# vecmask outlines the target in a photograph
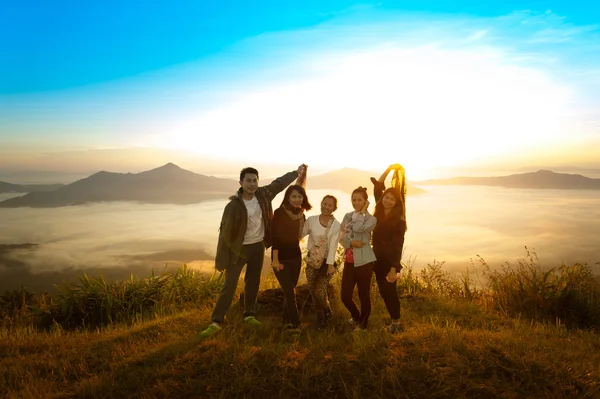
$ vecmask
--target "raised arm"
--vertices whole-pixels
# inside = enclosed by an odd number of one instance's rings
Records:
[[[370,179],[374,186],[374,192],[375,202],[378,202],[386,188],[385,185],[385,181],[390,171],[396,169],[400,169],[403,167],[398,164],[392,164],[385,170],[377,180],[372,176]]]
[[[280,177],[276,179],[268,185],[263,188],[267,191],[267,195],[270,201],[271,200],[288,186],[298,177],[300,173],[303,169],[305,165],[300,165],[296,171],[289,172]]]
[[[388,167],[382,174],[379,178],[378,181],[380,183],[384,183],[390,171],[394,169],[398,166],[397,164],[393,164],[389,166]]]
[[[288,173],[276,179],[268,185],[264,187],[270,200],[271,200],[288,186],[296,179],[298,175],[298,171],[293,171]]]
[[[301,165],[298,173],[298,177],[295,184],[300,186],[304,188],[306,188],[307,173],[307,165]]]

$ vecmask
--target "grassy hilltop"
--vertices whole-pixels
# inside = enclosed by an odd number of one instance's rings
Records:
[[[304,307],[305,330],[298,338],[282,334],[278,303],[272,303],[275,278],[264,280],[259,317],[265,325],[255,330],[237,323],[242,313],[237,303],[232,309],[227,328],[210,340],[200,341],[194,335],[207,324],[222,280],[216,275],[208,278],[183,266],[178,272],[115,283],[83,276],[78,284],[63,287],[59,296],[36,295],[24,289],[8,292],[0,298],[0,398],[320,398],[529,398],[600,397],[600,286],[589,265],[560,266],[552,270],[542,270],[531,254],[520,263],[492,269],[481,258],[459,277],[446,274],[438,262],[416,274],[408,264],[400,280],[405,331],[393,336],[381,329],[390,320],[375,287],[373,294],[374,306],[368,333],[358,336],[347,331],[347,313],[339,301],[334,303],[335,323],[328,331],[316,332],[308,306]]]

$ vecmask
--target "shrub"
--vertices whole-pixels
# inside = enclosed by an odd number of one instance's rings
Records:
[[[488,281],[489,294],[496,308],[509,314],[526,316],[534,319],[565,323],[568,327],[597,328],[600,324],[600,285],[590,266],[586,264],[562,265],[558,268],[542,269],[536,254],[530,252],[526,247],[527,253],[526,258],[521,260],[515,265],[506,262],[500,269],[493,269],[479,256],[479,260],[483,268],[483,272]]]

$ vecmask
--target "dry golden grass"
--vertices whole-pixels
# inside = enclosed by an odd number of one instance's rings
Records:
[[[358,337],[345,331],[343,310],[336,306],[336,324],[330,331],[318,332],[309,324],[298,338],[283,335],[278,317],[263,317],[264,326],[256,330],[237,323],[241,313],[236,307],[226,328],[212,339],[199,341],[194,335],[209,321],[211,306],[187,311],[128,327],[113,327],[94,332],[70,332],[57,329],[52,332],[33,332],[24,330],[3,340],[0,346],[0,396],[8,398],[225,398],[235,397],[304,398],[320,397],[361,398],[417,397],[422,398],[528,398],[600,397],[600,337],[595,333],[510,318],[485,310],[475,304],[445,302],[439,299],[404,300],[405,332],[393,336],[381,330],[386,321],[385,310],[380,300],[376,303],[369,333]]]
[[[339,302],[334,303],[334,323],[328,331],[316,332],[311,315],[304,315],[303,333],[296,338],[282,332],[280,319],[272,309],[264,306],[258,315],[264,326],[257,329],[239,323],[242,311],[234,304],[224,329],[213,338],[201,341],[195,335],[208,324],[220,280],[200,278],[184,268],[172,276],[112,285],[102,280],[83,278],[80,285],[64,291],[64,297],[39,299],[60,322],[47,323],[48,317],[27,318],[36,298],[23,291],[2,296],[5,310],[0,336],[0,398],[262,398],[565,398],[569,397],[600,398],[600,337],[598,332],[598,283],[588,267],[576,265],[543,272],[532,263],[524,263],[495,272],[483,264],[491,282],[490,289],[477,288],[467,273],[455,279],[435,263],[418,274],[408,267],[398,286],[402,293],[404,332],[392,335],[382,329],[390,321],[375,288],[373,294],[374,306],[368,333],[357,335],[348,331],[347,314]],[[129,297],[149,306],[136,312],[124,299]],[[89,318],[84,327],[68,316],[75,311]],[[569,323],[552,317],[568,309]],[[265,279],[262,289],[276,286],[274,279]],[[583,319],[586,330],[576,326]]]

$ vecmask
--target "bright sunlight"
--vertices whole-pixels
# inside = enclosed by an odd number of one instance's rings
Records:
[[[402,161],[413,178],[425,177],[427,170],[468,162],[524,149],[542,140],[547,143],[559,135],[571,93],[535,69],[510,65],[499,50],[484,48],[468,51],[453,51],[427,46],[416,48],[382,48],[360,53],[330,55],[304,61],[313,73],[309,79],[272,85],[243,96],[236,101],[203,113],[195,118],[173,128],[173,135],[163,147],[192,149],[204,153],[209,140],[212,148],[227,148],[228,156],[244,158],[255,144],[270,150],[273,162],[286,162],[288,154],[278,151],[284,144],[283,138],[297,137],[305,148],[315,150],[304,152],[308,162],[324,162],[323,151],[333,151],[340,156],[327,157],[333,168],[343,166],[345,154],[360,153],[363,168],[380,168],[392,162]],[[378,143],[377,151],[365,151],[360,143]]]

